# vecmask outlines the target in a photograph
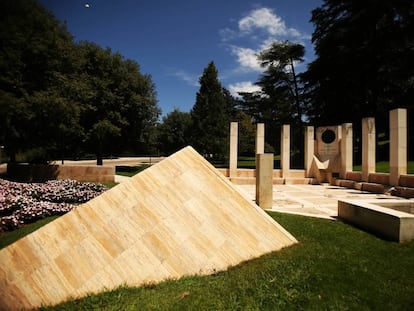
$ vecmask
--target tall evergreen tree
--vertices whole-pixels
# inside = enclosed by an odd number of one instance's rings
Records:
[[[388,110],[398,107],[413,107],[414,85],[414,2],[410,0],[387,1],[381,0],[360,1],[350,0],[325,0],[321,6],[313,11],[311,21],[316,25],[312,37],[317,57],[315,61],[311,63],[305,76],[310,101],[308,115],[317,124],[338,124],[344,122],[352,122],[359,124],[362,117],[377,116],[377,122],[388,119]]]
[[[200,88],[196,96],[196,101],[191,111],[192,125],[192,144],[201,154],[210,154],[221,158],[225,157],[228,147],[229,115],[228,102],[222,86],[218,78],[218,72],[214,63],[210,61],[199,80],[200,84]]]
[[[258,57],[261,62],[262,67],[267,68],[257,83],[261,86],[265,94],[272,99],[276,103],[281,101],[276,99],[283,98],[282,107],[277,108],[284,108],[285,115],[290,115],[298,124],[302,124],[303,106],[301,96],[301,91],[299,78],[294,65],[303,61],[305,50],[303,45],[286,41],[284,42],[276,42],[272,43],[271,47],[261,52]],[[284,123],[291,120],[283,120]]]

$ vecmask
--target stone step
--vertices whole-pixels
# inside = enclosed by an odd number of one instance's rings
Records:
[[[411,199],[409,198],[414,198],[414,188],[409,187],[405,187],[397,186],[398,187],[393,187],[391,191],[390,191],[392,195],[396,196]]]
[[[311,184],[311,179],[309,178],[285,178],[285,184],[289,185],[296,184]]]
[[[354,187],[356,190],[365,191],[373,193],[379,193],[377,194],[384,193],[390,188],[382,184],[373,183],[365,182],[357,182]]]

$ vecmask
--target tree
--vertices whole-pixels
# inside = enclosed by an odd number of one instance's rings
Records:
[[[160,111],[157,105],[156,95],[150,76],[140,75],[138,64],[130,60],[126,60],[118,53],[113,53],[109,48],[103,49],[94,43],[82,42],[79,46],[82,52],[83,63],[79,73],[86,76],[82,79],[86,82],[82,98],[77,99],[82,102],[83,111],[81,123],[87,136],[87,145],[96,153],[97,163],[101,165],[104,154],[119,152],[127,148],[137,151],[146,151],[151,143],[153,128],[157,121]],[[98,128],[99,136],[95,135]]]
[[[311,21],[316,25],[312,37],[317,57],[310,65],[304,76],[308,92],[309,101],[308,115],[315,124],[339,124],[345,122],[352,122],[359,124],[362,117],[376,116],[379,123],[388,119],[387,115],[389,110],[398,107],[413,107],[412,100],[414,93],[414,44],[413,40],[414,28],[414,2],[410,0],[388,1],[378,0],[362,1],[340,0],[325,0],[323,5],[313,11]]]
[[[191,116],[189,112],[183,112],[176,108],[174,110],[163,117],[163,121],[158,127],[158,137],[161,151],[166,154],[171,154],[190,144],[191,122]]]
[[[120,54],[88,42],[74,43],[72,36],[56,18],[33,0],[5,0],[0,2],[0,71],[0,111],[2,118],[0,125],[0,144],[5,146],[5,151],[14,162],[18,152],[35,154],[30,160],[45,162],[58,157],[73,156],[88,152],[94,152],[97,156],[97,162],[102,164],[102,158],[105,154],[128,151],[137,152],[150,150],[149,146],[153,145],[155,128],[160,112],[157,103],[155,88],[150,76],[141,74],[138,63],[123,58]]]
[[[261,86],[265,94],[274,99],[284,98],[281,103],[284,108],[284,110],[296,120],[298,124],[302,123],[302,110],[301,90],[299,86],[299,79],[295,69],[295,64],[303,61],[305,50],[303,45],[287,41],[283,42],[274,42],[269,49],[262,51],[258,57],[261,62],[261,66],[267,69],[256,84]],[[294,110],[288,108],[290,107],[294,108]]]
[[[264,123],[266,128],[266,141],[277,153],[280,148],[280,129],[282,124],[293,124],[297,126],[292,127],[294,139],[295,148],[299,150],[303,149],[303,139],[297,139],[302,134],[303,108],[304,104],[303,95],[303,90],[299,76],[296,72],[295,67],[297,63],[303,62],[304,48],[302,45],[287,41],[283,42],[275,42],[267,49],[259,53],[258,58],[261,62],[262,67],[266,69],[256,83],[262,90],[252,93],[240,93],[243,99],[240,105],[245,112],[252,117],[254,123]]]
[[[218,72],[215,66],[214,62],[210,62],[204,70],[203,75],[199,78],[200,88],[196,96],[196,101],[191,111],[192,125],[192,142],[197,151],[203,154],[212,154],[216,157],[222,158],[225,157],[228,146],[229,119],[228,108],[228,103],[221,84],[218,79]]]
[[[51,135],[60,136],[59,131],[65,127],[70,128],[74,121],[71,117],[76,118],[76,114],[67,114],[64,120],[60,120],[64,126],[56,128],[56,119],[63,115],[51,113],[66,110],[73,110],[69,103],[63,99],[58,90],[63,82],[62,77],[73,72],[71,53],[73,46],[72,37],[67,31],[64,25],[59,22],[48,12],[32,0],[6,0],[0,2],[0,69],[2,73],[0,77],[0,110],[2,117],[0,128],[0,143],[5,146],[5,150],[13,162],[17,159],[15,153],[33,148],[43,148],[42,153],[48,153],[53,152],[57,144],[56,140],[52,140]]]

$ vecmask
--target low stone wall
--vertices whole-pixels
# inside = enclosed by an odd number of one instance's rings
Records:
[[[362,179],[362,173],[360,172],[352,171],[348,171],[347,173],[346,171],[346,175],[345,179],[350,180],[357,182],[360,182]]]
[[[389,185],[390,184],[389,179],[389,174],[387,173],[370,173],[368,176],[368,182],[373,183],[381,184],[385,185]]]
[[[44,182],[48,180],[61,179],[71,179],[86,182],[114,182],[115,178],[115,167],[105,166],[60,165],[41,165],[18,163],[12,163],[7,165],[7,175],[10,180],[22,182]]]
[[[395,206],[386,208],[378,205],[378,201],[350,200],[338,200],[338,217],[346,222],[350,223],[362,229],[379,235],[384,238],[399,242],[406,242],[414,239],[414,215],[402,211],[405,205],[411,212],[411,207],[410,202],[406,202],[398,200],[387,200],[386,204]]]
[[[400,186],[414,188],[414,175],[401,175],[399,180],[399,184]]]

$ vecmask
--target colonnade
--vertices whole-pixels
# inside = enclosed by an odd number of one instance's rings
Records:
[[[353,162],[353,130],[352,123],[345,123],[339,126],[319,127],[307,126],[304,132],[304,177],[313,178],[323,169],[337,175],[341,178],[346,178],[347,172],[352,172]],[[399,108],[389,111],[390,129],[390,162],[389,185],[398,186],[400,175],[407,175],[407,110]],[[370,175],[376,172],[375,165],[376,139],[375,118],[363,118],[362,123],[362,171],[361,175],[362,181],[368,181]],[[281,174],[283,178],[287,178],[291,175],[290,162],[290,125],[283,125],[281,129],[280,153]],[[238,129],[238,122],[231,122],[230,129],[230,157],[229,178],[236,176],[237,171]],[[259,122],[256,126],[256,154],[264,154],[265,138],[264,124]]]

